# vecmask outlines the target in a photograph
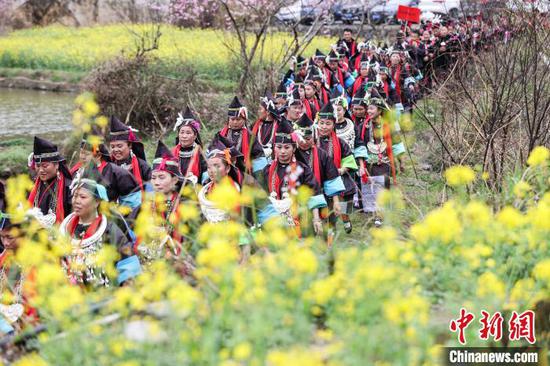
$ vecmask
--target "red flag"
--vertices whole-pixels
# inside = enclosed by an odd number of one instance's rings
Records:
[[[400,5],[399,5],[396,17],[398,21],[399,20],[405,21],[413,23],[420,23],[420,9],[418,8],[411,7]]]

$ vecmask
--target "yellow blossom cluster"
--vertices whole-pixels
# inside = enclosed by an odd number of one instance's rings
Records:
[[[336,242],[329,249],[323,239],[306,233],[299,237],[293,229],[276,220],[267,223],[252,233],[237,213],[222,223],[200,222],[199,210],[192,200],[186,201],[173,225],[187,234],[180,257],[175,260],[159,259],[143,265],[143,273],[121,287],[91,288],[70,283],[61,264],[72,245],[56,229],[44,230],[32,220],[25,221],[26,195],[32,184],[25,177],[14,177],[8,183],[8,211],[15,217],[21,218],[24,232],[14,260],[33,281],[28,281],[25,293],[29,295],[29,304],[39,310],[40,321],[48,326],[47,332],[38,339],[39,354],[30,354],[20,359],[18,365],[73,364],[90,357],[100,363],[119,364],[300,365],[424,365],[436,360],[438,335],[449,330],[437,323],[441,309],[455,308],[458,301],[492,310],[535,308],[537,302],[547,300],[550,292],[550,194],[546,185],[548,170],[543,163],[547,158],[543,150],[537,149],[522,180],[530,189],[510,188],[506,194],[525,197],[490,207],[481,197],[466,199],[450,199],[408,227],[401,225],[396,214],[383,228],[366,231],[358,244]],[[136,223],[136,235],[144,242],[160,239],[162,221],[152,207],[164,203],[154,197],[144,205]],[[258,197],[254,192],[239,193],[226,181],[215,188],[212,200],[229,211]],[[469,167],[454,167],[444,173],[450,186],[472,184],[476,175]],[[116,250],[107,246],[93,258],[112,278],[115,274]],[[84,123],[101,124],[93,100],[86,96],[77,101]],[[403,195],[396,190],[382,195],[379,203],[387,210],[404,210]],[[181,271],[183,259],[190,261],[192,270]],[[307,193],[300,192],[300,200],[307,202]],[[248,245],[240,245],[244,236],[249,238]],[[3,296],[1,301],[11,301],[13,297]],[[448,345],[457,344],[449,338]]]

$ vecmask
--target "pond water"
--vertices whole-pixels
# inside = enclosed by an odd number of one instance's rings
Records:
[[[59,135],[72,129],[72,113],[74,109],[74,100],[76,95],[72,93],[61,93],[21,89],[12,89],[0,88],[0,139],[15,137],[21,137],[37,135]]]

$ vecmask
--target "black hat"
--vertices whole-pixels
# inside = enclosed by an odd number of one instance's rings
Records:
[[[357,91],[353,97],[351,101],[351,105],[361,105],[365,107],[367,106],[367,102],[365,98],[366,92],[365,94],[365,89],[362,87],[360,87]]]
[[[281,81],[277,89],[275,96],[277,98],[284,98],[286,99],[288,95],[287,93],[287,89],[283,81]]]
[[[138,142],[139,138],[134,134],[135,130],[121,122],[117,117],[111,115],[110,122],[110,134],[109,132],[110,141],[119,141]]]
[[[106,161],[107,162],[111,162],[110,152],[109,151],[105,144],[101,143],[97,145],[97,148],[101,156],[102,160]],[[88,136],[86,135],[85,134],[81,143],[81,149],[92,151],[93,148]]]
[[[197,132],[199,132],[200,128],[200,123],[199,125],[198,120],[195,116],[188,105],[186,108],[184,112],[183,113],[179,112],[178,115],[174,129],[174,131],[178,130],[181,126],[185,125],[189,125],[191,127]]]
[[[316,49],[314,57],[314,59],[325,59],[326,57],[326,55],[322,53],[319,49]]]
[[[340,54],[334,50],[331,50],[327,57],[327,61],[329,62],[332,61],[336,61],[340,60]]]
[[[333,106],[332,103],[326,103],[321,109],[318,113],[318,118],[321,119],[330,119],[335,121],[336,120],[335,111]]]
[[[378,68],[378,73],[384,73],[388,75],[389,77],[390,73],[389,70],[385,63],[381,63]]]
[[[34,138],[33,157],[34,163],[47,162],[61,162],[66,161],[60,154],[56,145],[46,140],[36,136]]]
[[[243,157],[242,153],[235,147],[235,144],[225,137],[218,132],[213,138],[206,152],[207,158],[217,155],[226,154],[226,149],[232,160]]]
[[[146,157],[143,144],[138,137],[134,132],[139,132],[135,130],[121,122],[117,117],[111,115],[110,122],[110,126],[109,141],[126,141],[132,143],[132,152],[139,158],[146,161]]]
[[[367,55],[363,54],[362,53],[360,60],[360,68],[373,68],[375,65],[375,63],[371,63],[369,60]]]
[[[246,169],[243,154],[235,147],[233,143],[218,132],[213,138],[206,152],[207,159],[215,157],[220,157],[231,167],[229,173],[229,174],[234,181],[241,183],[242,179],[242,174]]]
[[[388,107],[383,97],[377,89],[372,89],[372,91],[369,96],[368,99],[367,104],[370,105],[374,105],[378,107],[380,109],[387,109]]]
[[[324,80],[324,75],[321,69],[317,66],[314,65],[309,68],[306,80],[319,81],[323,82]]]
[[[295,86],[292,91],[291,96],[290,94],[287,100],[287,104],[288,106],[292,105],[299,104],[301,105],[302,103],[299,91],[299,87]]]
[[[305,112],[301,117],[294,125],[294,130],[303,135],[304,136],[309,136],[313,135],[313,127],[314,123]]]
[[[248,114],[247,109],[246,107],[242,105],[237,96],[234,96],[233,100],[232,101],[228,107],[228,116],[231,117],[243,117],[246,119],[248,118]]]
[[[300,68],[306,65],[307,65],[307,59],[306,59],[300,55],[299,54],[296,58],[296,63],[295,61],[296,67],[296,68]]]
[[[165,171],[171,174],[181,180],[183,178],[180,171],[178,159],[174,156],[168,147],[159,139],[157,146],[155,154],[155,158],[153,162],[152,171]]]
[[[370,91],[373,90],[377,90],[378,84],[378,83],[373,81],[369,81],[363,84],[361,90],[362,88],[365,92],[365,95],[367,95],[372,92]]]
[[[71,178],[72,176],[70,172],[65,163],[65,158],[61,156],[58,150],[56,145],[44,139],[35,136],[34,140],[34,144],[32,158],[32,162],[31,167],[34,167],[34,164],[44,162],[55,162],[59,163],[59,172],[67,178]]]
[[[339,80],[336,72],[332,72],[331,70],[330,74],[330,78],[329,87],[330,88],[336,87],[335,86],[340,84],[340,80]]]
[[[287,121],[285,120],[278,124],[277,129],[274,140],[275,143],[282,143],[293,144],[295,143],[292,135],[294,131],[292,125]]]
[[[347,106],[347,103],[345,95],[343,90],[341,91],[336,88],[335,88],[331,90],[329,97],[332,104],[338,104],[344,101],[346,101],[345,105]]]
[[[268,113],[272,115],[274,119],[279,120],[280,120],[280,116],[279,111],[275,105],[271,92],[267,91],[266,91],[264,97],[260,98],[260,104],[266,109]]]
[[[84,134],[79,148],[89,151],[93,151],[94,145],[101,155],[102,160],[109,162],[111,162],[110,154],[108,149],[103,142],[104,142],[104,137],[102,131],[98,127],[94,125],[89,133]]]

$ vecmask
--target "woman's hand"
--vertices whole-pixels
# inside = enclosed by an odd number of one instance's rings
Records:
[[[323,231],[322,221],[319,219],[313,219],[313,228],[316,235],[321,235]]]
[[[342,212],[340,204],[340,200],[338,195],[332,197],[333,203],[333,212],[335,216],[340,216]]]

